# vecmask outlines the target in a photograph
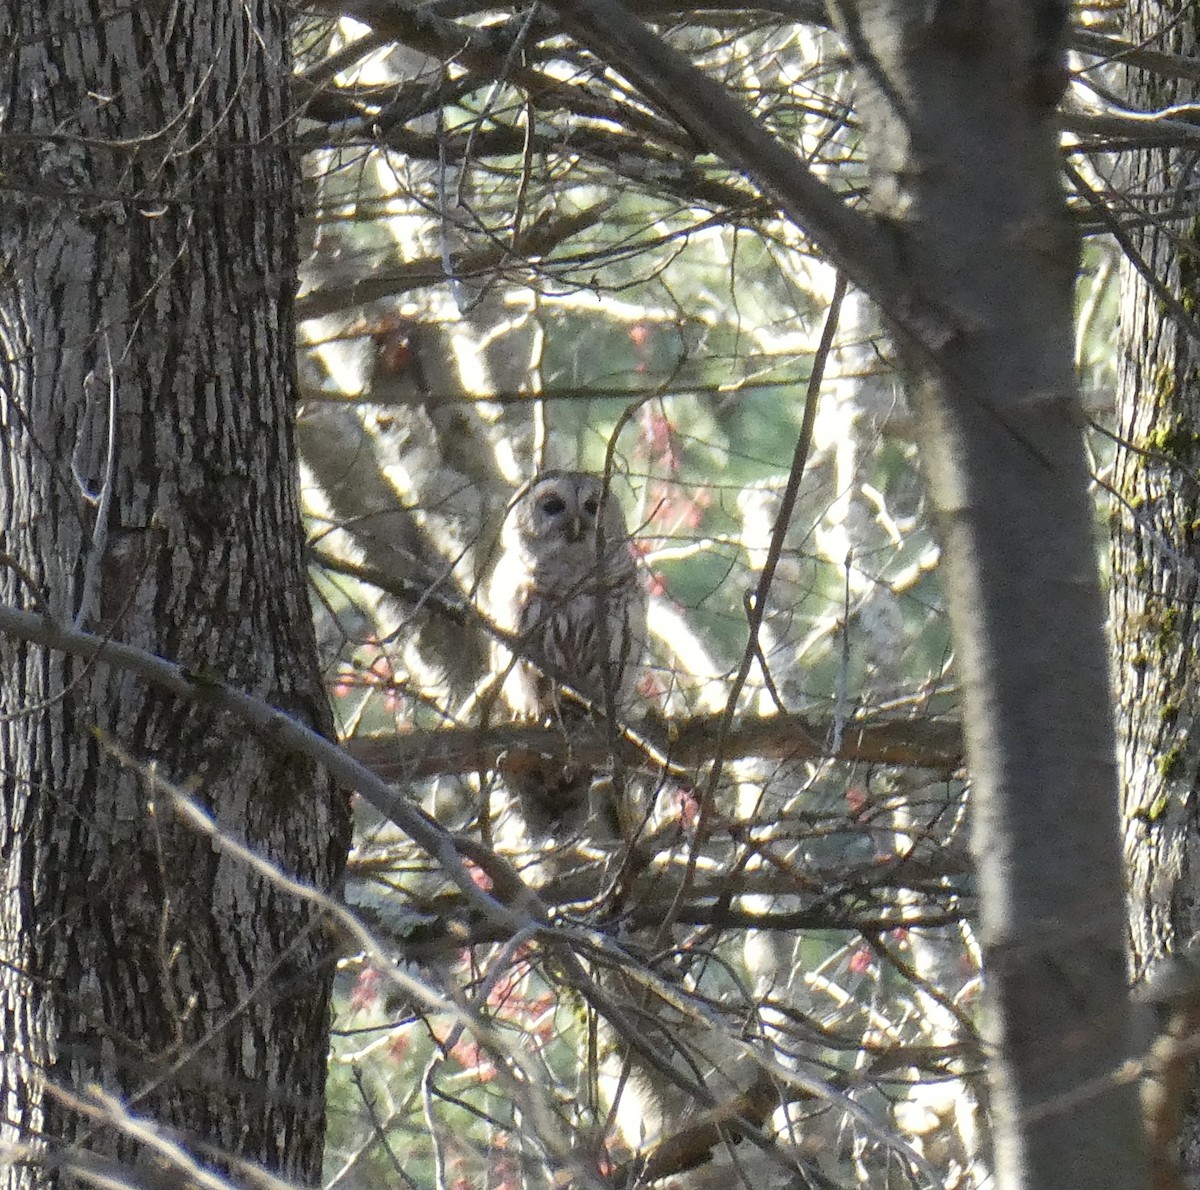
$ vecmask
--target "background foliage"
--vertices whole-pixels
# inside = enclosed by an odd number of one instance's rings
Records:
[[[964,845],[953,659],[904,391],[876,313],[853,289],[835,314],[836,271],[753,188],[558,30],[549,12],[440,1],[419,6],[325,5],[300,20],[298,85],[310,220],[299,307],[304,404],[299,417],[318,613],[332,690],[348,744],[446,824],[518,865],[565,928],[590,986],[541,938],[497,941],[396,830],[362,809],[348,895],[396,965],[365,954],[345,960],[332,1079],[329,1185],[497,1186],[605,1183],[662,1175],[690,1184],[984,1185],[990,1168],[976,1020],[979,973]],[[546,465],[606,470],[635,530],[653,610],[640,732],[657,743],[624,758],[634,824],[619,837],[526,838],[507,809],[502,779],[446,746],[498,728],[488,705],[489,632],[476,607],[507,501],[523,480]],[[869,193],[850,81],[822,4],[783,3],[750,9],[643,4],[637,10],[853,202]],[[1103,424],[1110,416],[1117,247],[1106,233],[1149,197],[1111,194],[1121,152],[1144,142],[1146,128],[1121,107],[1117,5],[1077,8],[1062,140],[1073,209],[1088,239],[1080,274],[1078,365],[1088,411]],[[1112,446],[1093,434],[1096,481],[1105,488]]]

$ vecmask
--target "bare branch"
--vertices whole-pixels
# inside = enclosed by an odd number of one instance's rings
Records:
[[[868,765],[916,768],[949,775],[962,767],[962,745],[958,724],[946,721],[920,720],[850,723],[835,745],[832,722],[817,721],[800,715],[782,714],[732,721],[723,740],[722,755],[727,759],[751,757],[791,761],[832,759]],[[434,776],[494,770],[502,752],[516,750],[589,765],[603,764],[609,757],[608,741],[601,732],[566,737],[559,729],[506,725],[486,728],[458,727],[423,733],[366,735],[346,739],[344,749],[379,777],[398,784]],[[626,764],[677,771],[712,761],[723,716],[715,714],[673,721],[666,739],[653,726],[640,724],[622,739],[621,758]]]
[[[501,903],[480,888],[463,861],[461,851],[451,834],[421,809],[378,778],[355,759],[310,728],[255,697],[229,687],[210,674],[192,674],[183,667],[135,647],[72,629],[45,617],[0,604],[0,631],[12,637],[128,671],[187,701],[229,712],[277,746],[320,763],[340,784],[355,791],[429,853],[441,867],[445,875],[467,895],[468,901],[512,930],[522,929],[533,920],[545,920],[545,911],[534,893],[512,871],[510,888],[519,890],[520,903],[511,907]]]

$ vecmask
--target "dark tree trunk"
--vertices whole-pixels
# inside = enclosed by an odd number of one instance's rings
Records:
[[[1119,450],[1115,481],[1122,502],[1113,515],[1113,619],[1116,644],[1126,857],[1130,883],[1130,936],[1135,980],[1142,978],[1155,959],[1181,950],[1200,928],[1200,738],[1196,737],[1200,708],[1200,619],[1196,616],[1200,587],[1200,360],[1194,329],[1200,306],[1200,203],[1197,199],[1195,149],[1162,147],[1129,154],[1125,187],[1131,194],[1148,196],[1153,218],[1130,226],[1127,234],[1144,265],[1185,314],[1181,319],[1128,259],[1123,263],[1119,353],[1119,434],[1135,448]],[[1200,46],[1200,19],[1194,5],[1180,0],[1129,0],[1127,33],[1132,43],[1194,59]],[[1127,74],[1128,98],[1134,108],[1151,110],[1200,100],[1200,87],[1189,80],[1131,70]],[[1182,1172],[1193,1179],[1200,1174],[1200,1116],[1193,1102],[1182,1136]]]
[[[168,6],[2,0],[4,201],[0,206],[0,454],[1,598],[143,647],[258,695],[322,730],[331,725],[316,666],[303,557],[291,423],[295,390],[292,317],[297,179],[288,106],[289,57],[285,6],[272,0],[185,0]],[[71,1166],[73,1146],[136,1164],[147,1159],[134,1141],[72,1109],[61,1093],[96,1085],[177,1134],[205,1160],[225,1152],[310,1184],[321,1172],[332,947],[318,915],[175,820],[138,772],[112,755],[108,740],[194,793],[222,830],[270,858],[283,872],[327,890],[337,886],[345,856],[346,802],[311,765],[278,753],[236,723],[163,696],[134,677],[10,641],[0,641],[0,744],[4,801],[0,821],[0,1003],[4,1139],[27,1144],[45,1136],[47,1160]],[[9,1168],[10,1186],[42,1185],[46,1176],[34,1167]]]
[[[911,302],[941,313],[942,330],[900,343],[911,370],[914,412],[945,551],[944,573],[964,698],[964,732],[973,790],[973,828],[988,995],[997,1184],[1006,1189],[1145,1184],[1134,1087],[1118,1076],[1131,1047],[1123,938],[1118,811],[1107,649],[1073,361],[1073,288],[1078,246],[1061,190],[1056,105],[1064,80],[1061,48],[1066,7],[1052,3],[922,5],[865,0],[836,6],[860,79],[874,207],[890,224],[911,278]]]

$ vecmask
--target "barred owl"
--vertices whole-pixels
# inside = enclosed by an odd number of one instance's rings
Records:
[[[602,477],[580,472],[548,471],[533,479],[511,504],[502,532],[502,552],[489,583],[487,603],[492,620],[515,637],[515,661],[507,647],[497,646],[494,659],[497,674],[503,676],[502,697],[516,717],[548,725],[569,725],[588,716],[585,704],[570,696],[573,690],[603,713],[609,693],[618,714],[630,706],[645,638],[646,596],[622,511],[614,497],[605,495]],[[534,772],[507,775],[531,822],[553,822],[592,777],[560,769],[556,773]]]

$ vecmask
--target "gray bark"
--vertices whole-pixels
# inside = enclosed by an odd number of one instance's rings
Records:
[[[949,332],[900,342],[913,374],[913,405],[945,552],[944,571],[964,698],[965,741],[973,789],[973,843],[981,896],[981,934],[987,978],[997,1176],[1000,1187],[1140,1186],[1145,1176],[1133,1087],[1116,1076],[1131,1047],[1125,972],[1116,777],[1102,604],[1072,363],[1072,290],[1078,251],[1059,182],[1055,106],[1062,84],[1061,41],[1065,7],[1051,3],[968,6],[863,2],[842,8],[843,32],[859,71],[874,208],[890,223],[912,279],[912,299],[944,312]]]
[[[0,512],[6,563],[0,570],[0,599],[131,642],[248,690],[323,730],[331,725],[315,662],[290,424],[295,388],[292,316],[297,178],[286,102],[289,64],[284,5],[270,1],[190,0],[175,5],[115,6],[78,0],[29,5],[0,2],[6,200],[0,207]],[[231,860],[173,818],[106,740],[193,792],[222,829],[270,858],[283,872],[329,890],[340,880],[348,829],[345,799],[309,763],[279,754],[234,722],[162,695],[134,677],[8,640],[0,641],[0,781],[0,1023],[3,1029],[3,1140],[38,1144],[36,1163],[5,1170],[10,1187],[48,1185],[52,1168],[113,1159],[140,1167],[150,1160],[129,1137],[72,1109],[52,1087],[78,1094],[93,1083],[178,1136],[206,1161],[227,1153],[307,1183],[320,1176],[332,954],[318,914]]]
[[[1200,625],[1195,614],[1200,588],[1200,490],[1194,477],[1200,457],[1200,355],[1195,336],[1160,300],[1165,291],[1194,318],[1200,299],[1196,236],[1200,214],[1194,150],[1162,147],[1129,154],[1124,187],[1131,194],[1148,196],[1152,220],[1129,226],[1130,246],[1161,288],[1158,292],[1128,258],[1123,262],[1119,347],[1118,419],[1120,435],[1134,448],[1119,450],[1114,480],[1122,502],[1113,513],[1113,620],[1116,645],[1126,858],[1130,883],[1129,922],[1134,977],[1140,981],[1158,958],[1181,951],[1200,927],[1198,790],[1200,786],[1200,747],[1196,735],[1200,674],[1196,659]],[[1127,32],[1132,43],[1194,59],[1200,45],[1200,25],[1194,7],[1179,0],[1134,0],[1127,7]],[[1150,110],[1200,100],[1200,87],[1192,81],[1131,69],[1126,76],[1128,101],[1135,108]],[[1200,1115],[1193,1097],[1181,1138],[1181,1173],[1193,1179],[1200,1175]]]

